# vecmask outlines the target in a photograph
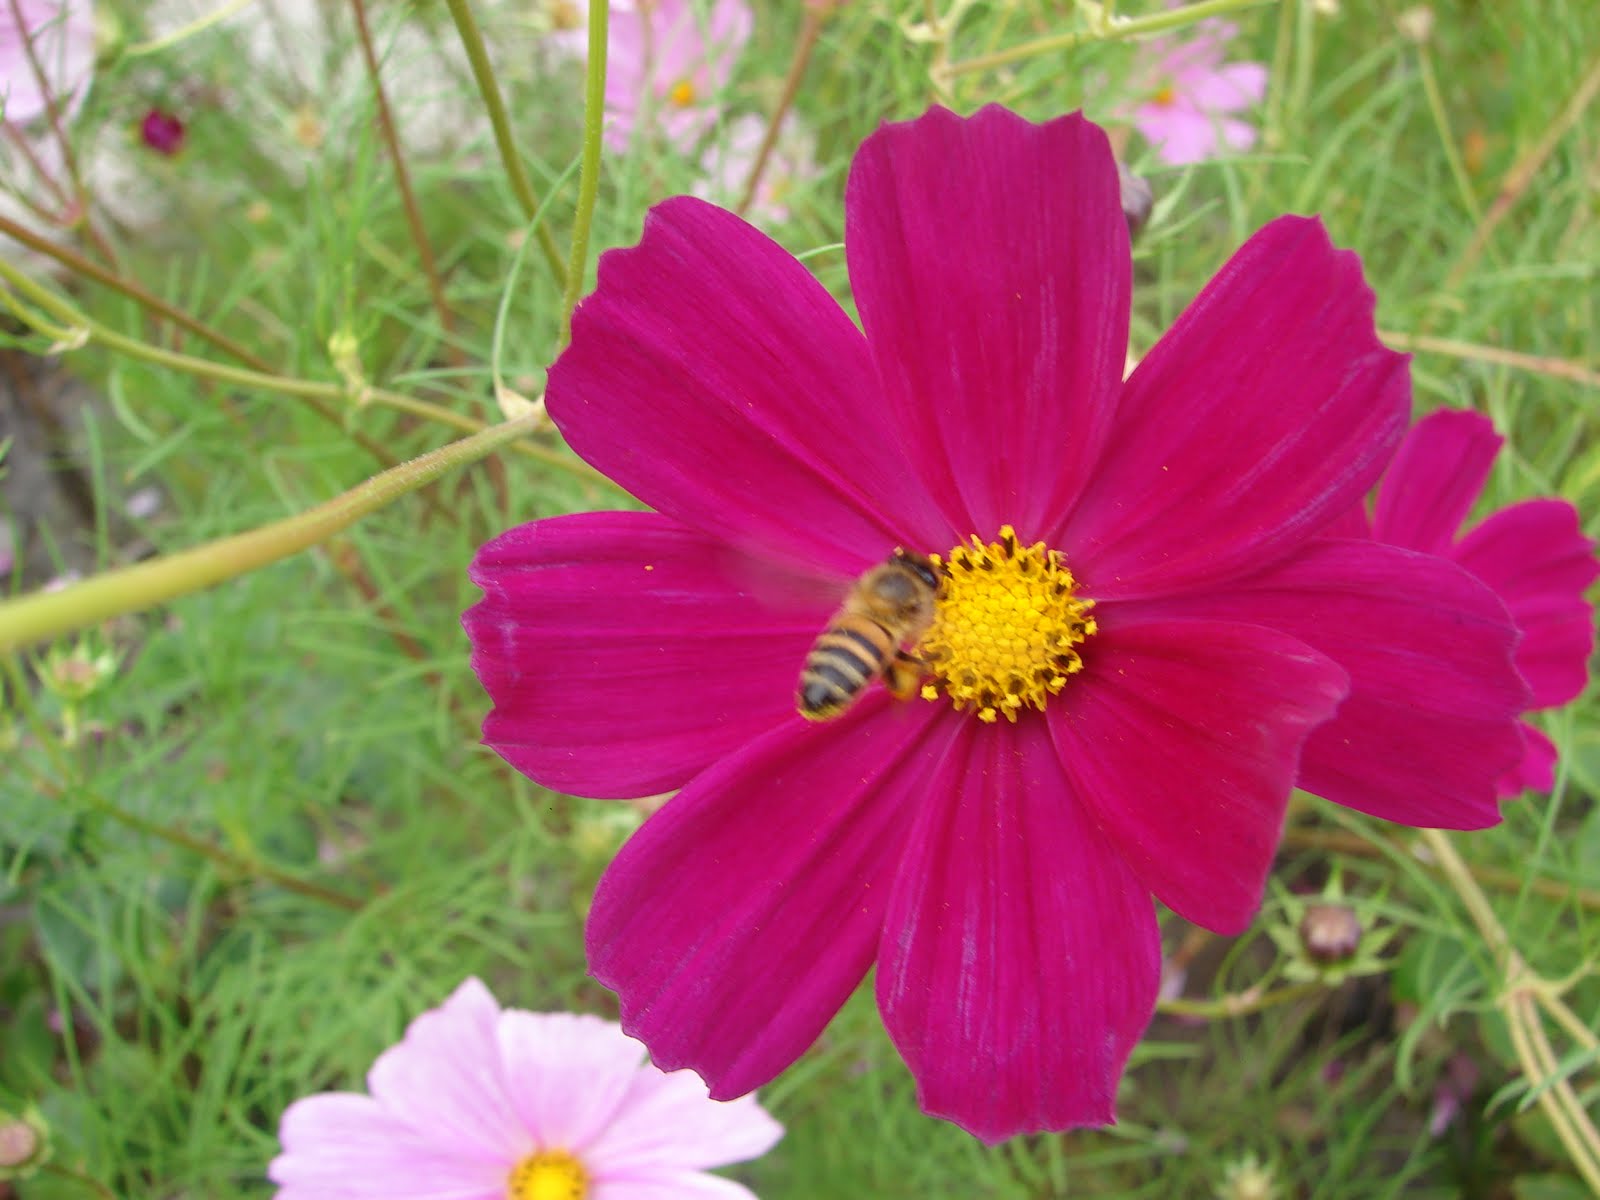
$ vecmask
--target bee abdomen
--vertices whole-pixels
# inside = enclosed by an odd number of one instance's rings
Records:
[[[886,663],[895,648],[889,635],[882,627],[867,619],[846,617],[823,633],[812,648],[801,675],[797,701],[800,714],[812,720],[826,720],[841,714],[860,696],[872,679],[882,674]]]

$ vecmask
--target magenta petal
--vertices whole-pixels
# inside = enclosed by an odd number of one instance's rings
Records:
[[[1407,360],[1378,343],[1373,324],[1373,299],[1355,253],[1333,249],[1319,221],[1284,216],[1264,227],[1239,250],[1135,369],[1125,388],[1117,429],[1076,513],[1052,544],[1062,547],[1088,593],[1102,599],[1142,596],[1216,583],[1282,555],[1359,501],[1376,481],[1404,430],[1409,404]]]
[[[1595,543],[1582,533],[1575,507],[1560,499],[1537,499],[1517,503],[1488,517],[1462,539],[1449,556],[1486,583],[1501,597],[1522,635],[1516,654],[1517,667],[1532,691],[1531,708],[1547,708],[1572,700],[1584,690],[1595,641],[1594,614],[1583,594],[1600,573],[1595,558]]]
[[[472,665],[496,705],[484,724],[485,742],[544,787],[607,799],[652,795],[680,786],[710,763],[794,714],[794,690],[805,655],[848,583],[792,578],[656,513],[616,512],[551,518],[514,528],[481,548],[469,572],[486,596],[462,618],[473,647]]]
[[[571,344],[550,370],[546,397],[549,414],[577,453],[648,504],[675,519],[757,553],[784,555],[819,569],[854,575],[901,544],[922,550],[947,546],[954,539],[908,472],[882,405],[866,341],[830,294],[787,252],[740,218],[702,201],[680,196],[650,210],[639,246],[602,255],[596,289],[574,313]]]
[[[1514,797],[1526,791],[1547,792],[1554,786],[1555,768],[1558,757],[1557,747],[1544,733],[1526,722],[1518,724],[1524,741],[1524,752],[1517,765],[1499,778],[1497,789],[1502,798]]]
[[[902,705],[880,691],[866,697],[848,716],[820,727],[795,718],[708,769],[646,823],[622,849],[598,886],[586,932],[593,975],[619,994],[623,1028],[646,1043],[656,1064],[666,1070],[690,1066],[706,1080],[715,1099],[730,1099],[769,1081],[806,1049],[863,977],[874,956],[892,876],[901,856],[909,814],[922,802],[956,721],[947,710],[918,701]]]
[[[1522,749],[1515,719],[1527,696],[1512,662],[1516,635],[1503,606],[1485,585],[1447,560],[1375,542],[1317,540],[1286,563],[1209,597],[1184,597],[1188,608],[1281,630],[1326,654],[1350,674],[1351,692],[1334,717],[1311,735],[1303,754],[1300,787],[1340,804],[1407,825],[1467,829],[1498,823],[1495,780],[1516,761]]]
[[[1456,534],[1482,490],[1503,441],[1486,416],[1470,411],[1439,411],[1418,422],[1404,438],[1378,492],[1373,521],[1373,536],[1383,542],[1427,553],[1447,555]]]
[[[1031,712],[1015,725],[983,727],[964,719],[962,737],[918,813],[885,920],[877,983],[878,1000],[890,1033],[916,1078],[921,1107],[992,1143],[1023,1132],[1112,1123],[1117,1085],[1128,1054],[1152,1016],[1159,976],[1159,938],[1150,894],[1096,827],[1063,771],[1041,720]]]
[[[1158,898],[1186,919],[1222,934],[1235,935],[1246,929],[1257,911],[1306,737],[1333,713],[1347,692],[1348,679],[1340,667],[1292,636],[1265,628],[1214,621],[1172,620],[1127,623],[1106,605],[1100,634],[1084,649],[1086,668],[1049,712],[1051,735],[1076,792],[1110,842]]]
[[[861,145],[846,188],[846,241],[851,283],[891,409],[905,437],[905,454],[934,494],[943,498],[958,541],[975,532],[988,537],[1009,521],[1027,541],[1044,535],[1080,492],[1111,426],[1126,349],[1132,265],[1115,164],[1104,133],[1077,114],[1037,126],[995,105],[965,119],[938,107],[916,120],[881,128]]]

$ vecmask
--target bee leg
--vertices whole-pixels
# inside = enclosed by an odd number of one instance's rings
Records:
[[[906,700],[915,695],[925,671],[925,665],[919,658],[899,649],[886,665],[884,676],[886,687],[897,699]]]

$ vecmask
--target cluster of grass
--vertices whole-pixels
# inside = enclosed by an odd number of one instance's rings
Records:
[[[638,818],[631,808],[546,794],[476,744],[486,700],[470,671],[458,614],[476,599],[464,570],[478,544],[512,523],[628,501],[543,434],[369,517],[303,554],[8,660],[0,786],[0,1110],[36,1103],[53,1128],[56,1168],[19,1185],[27,1198],[264,1195],[278,1114],[300,1094],[352,1086],[406,1022],[473,973],[517,1007],[614,1012],[612,998],[585,976],[581,924],[594,879]],[[1500,829],[1451,839],[1525,969],[1560,985],[1576,1028],[1550,1027],[1556,1061],[1534,1072],[1507,1017],[1521,981],[1468,902],[1475,893],[1401,831],[1307,799],[1298,805],[1257,932],[1223,944],[1166,917],[1167,944],[1188,966],[1188,1002],[1168,1006],[1135,1056],[1113,1130],[1030,1137],[992,1148],[917,1112],[913,1083],[883,1033],[868,989],[854,998],[814,1050],[762,1094],[789,1132],[770,1156],[735,1172],[767,1200],[852,1195],[892,1197],[1247,1196],[1244,1165],[1261,1163],[1283,1197],[1463,1196],[1558,1200],[1587,1194],[1546,1102],[1564,1079],[1593,1113],[1600,943],[1600,726],[1586,701],[1546,723],[1565,753],[1556,792],[1512,802]],[[228,22],[151,46],[132,2],[110,7],[131,49],[104,65],[74,138],[121,138],[152,102],[180,110],[189,142],[176,160],[133,156],[138,215],[102,218],[117,273],[235,341],[279,377],[340,385],[332,417],[285,390],[193,373],[92,339],[63,359],[106,398],[72,414],[75,456],[99,507],[93,529],[48,531],[64,555],[74,542],[110,567],[141,546],[175,551],[305,510],[382,468],[500,419],[493,379],[533,396],[560,337],[561,297],[481,119],[405,158],[447,303],[443,320],[353,53],[346,6],[326,5],[330,35],[296,72],[263,70]],[[1247,8],[1233,53],[1273,68],[1258,149],[1193,169],[1162,168],[1134,136],[1127,156],[1155,185],[1156,215],[1136,246],[1135,351],[1147,348],[1246,234],[1281,211],[1322,212],[1336,242],[1361,252],[1387,335],[1413,349],[1417,408],[1477,407],[1510,437],[1487,500],[1564,494],[1595,532],[1600,466],[1594,419],[1600,357],[1600,124],[1594,120],[1600,8],[1584,0],[1443,3],[1428,32],[1402,4],[1350,0]],[[1092,13],[1061,0],[959,4],[949,25],[938,0],[855,0],[826,17],[793,106],[816,140],[816,171],[793,180],[773,233],[844,297],[841,190],[851,151],[882,120],[998,100],[1036,119],[1080,106],[1115,129],[1137,43],[1092,37],[969,71],[963,62],[1088,26]],[[546,228],[565,245],[581,139],[581,69],[541,46],[539,5],[479,5],[534,190],[553,196]],[[1295,981],[1289,940],[1305,894],[1336,883],[1389,939],[1373,972],[1358,979]],[[593,236],[599,248],[633,242],[648,203],[697,183],[696,163],[646,146],[607,158]],[[800,4],[763,3],[727,99],[729,112],[771,112],[807,16]],[[393,101],[471,113],[478,103],[443,3],[374,8],[382,31],[403,18],[459,68],[408,79]],[[242,365],[118,289],[77,279],[70,294],[94,323],[140,344]],[[47,686],[72,655],[113,663],[84,697]],[[164,499],[153,515],[126,516],[124,498],[153,484]],[[361,383],[432,406],[396,406],[361,392]],[[12,328],[18,346],[44,352],[50,336]],[[1446,1123],[1438,1106],[1455,1089],[1462,1112]]]

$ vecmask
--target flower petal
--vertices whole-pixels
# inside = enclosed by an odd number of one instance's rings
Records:
[[[1462,539],[1450,557],[1490,586],[1505,604],[1522,635],[1516,653],[1517,666],[1532,693],[1531,708],[1545,708],[1569,702],[1582,692],[1588,680],[1588,663],[1595,644],[1594,613],[1584,594],[1600,573],[1595,558],[1595,543],[1582,534],[1576,509],[1566,501],[1546,498],[1524,501],[1492,514]]]
[[[1012,523],[1027,542],[1055,523],[1077,495],[1111,427],[1126,348],[1132,264],[1115,165],[1104,133],[1077,114],[1037,126],[995,105],[965,119],[938,107],[916,120],[881,128],[861,145],[846,190],[846,244],[852,287],[886,393],[914,468],[944,504],[956,541]]]
[[[1360,501],[1377,480],[1405,429],[1409,404],[1407,360],[1378,343],[1373,326],[1373,300],[1354,253],[1334,250],[1319,221],[1285,216],[1267,225],[1243,246],[1136,368],[1126,385],[1116,432],[1074,516],[1050,543],[1065,549],[1088,594],[1104,599],[1157,594],[1180,587],[1204,587],[1266,564]]]
[[[1495,780],[1515,763],[1522,749],[1515,719],[1527,697],[1512,660],[1516,635],[1503,606],[1486,586],[1447,560],[1379,543],[1328,539],[1314,542],[1284,565],[1230,585],[1225,594],[1183,599],[1191,611],[1280,629],[1324,653],[1349,672],[1352,690],[1333,718],[1311,735],[1304,752],[1299,786],[1335,802],[1389,820],[1414,826],[1471,829],[1498,823]]]
[[[602,1135],[644,1066],[644,1046],[624,1034],[618,1025],[588,1014],[544,1013],[511,1010],[502,1014],[495,1030],[500,1060],[511,1099],[531,1143],[525,1149],[565,1149],[585,1159],[588,1146]]]
[[[1526,791],[1547,792],[1553,787],[1558,752],[1556,746],[1543,732],[1524,721],[1518,727],[1524,739],[1524,754],[1515,767],[1500,777],[1497,788],[1501,798],[1514,797]]]
[[[589,1147],[586,1157],[601,1179],[653,1170],[700,1170],[748,1160],[762,1155],[780,1140],[784,1128],[763,1109],[752,1094],[724,1102],[710,1100],[706,1084],[691,1071],[664,1072],[652,1069],[640,1072],[604,1133]]]
[[[457,1147],[459,1152],[503,1162],[514,1161],[526,1144],[526,1131],[513,1109],[500,1073],[494,1026],[500,1015],[499,1006],[482,982],[470,977],[438,1008],[424,1013],[411,1022],[403,1040],[381,1054],[368,1074],[368,1089],[387,1111],[438,1146]]]
[[[612,798],[652,795],[681,786],[705,766],[794,714],[794,691],[806,653],[847,587],[846,581],[790,576],[658,514],[619,512],[556,517],[517,527],[482,547],[470,572],[486,597],[462,619],[473,645],[472,665],[496,705],[484,724],[485,741],[513,765],[546,787],[582,795]]]
[[[1115,606],[1103,608],[1101,631],[1084,650],[1085,669],[1049,711],[1050,734],[1075,790],[1109,842],[1160,900],[1188,920],[1226,936],[1241,933],[1255,916],[1281,831],[1283,817],[1307,736],[1336,710],[1349,685],[1342,668],[1294,637],[1268,629],[1220,621],[1119,619]]]
[[[278,1197],[299,1197],[303,1200],[392,1200],[398,1196],[426,1200],[501,1200],[512,1163],[482,1156],[464,1148],[446,1131],[434,1136],[416,1130],[369,1097],[347,1093],[323,1093],[298,1100],[284,1112],[279,1133],[285,1150],[268,1165],[268,1177],[282,1188]]]
[[[1176,89],[1183,104],[1206,113],[1232,113],[1248,108],[1260,102],[1265,96],[1268,79],[1267,67],[1257,62],[1237,62],[1219,66],[1209,70],[1198,71],[1179,81]]]
[[[735,1181],[695,1171],[669,1169],[635,1174],[613,1179],[595,1180],[592,1200],[757,1200],[753,1192]]]
[[[820,726],[795,718],[705,771],[626,842],[598,886],[586,933],[591,972],[619,994],[624,1029],[643,1040],[662,1069],[690,1066],[706,1080],[715,1099],[734,1098],[770,1080],[805,1050],[863,977],[874,956],[891,878],[900,857],[908,810],[921,799],[938,767],[952,722],[948,711],[919,701],[902,706],[881,691],[868,696],[843,718]]]
[[[677,197],[652,208],[638,246],[602,255],[597,287],[574,314],[571,344],[550,370],[546,397],[549,414],[577,453],[652,507],[690,526],[759,554],[785,556],[820,570],[855,575],[899,545],[928,548],[951,544],[950,536],[908,472],[880,401],[866,341],[837,303],[793,256],[733,214],[691,197]]]
[[[1378,491],[1373,520],[1373,536],[1383,542],[1423,552],[1448,556],[1456,534],[1481,492],[1503,441],[1487,417],[1471,411],[1439,411],[1416,423],[1403,440]]]
[[[960,740],[936,792],[923,798],[885,921],[876,992],[886,1025],[917,1080],[921,1106],[991,1143],[1022,1132],[1111,1123],[1118,1080],[1129,1053],[1152,1015],[1159,980],[1159,937],[1149,893],[1093,823],[1056,757],[1041,719],[1030,713],[1016,724],[984,727],[963,719]]]

